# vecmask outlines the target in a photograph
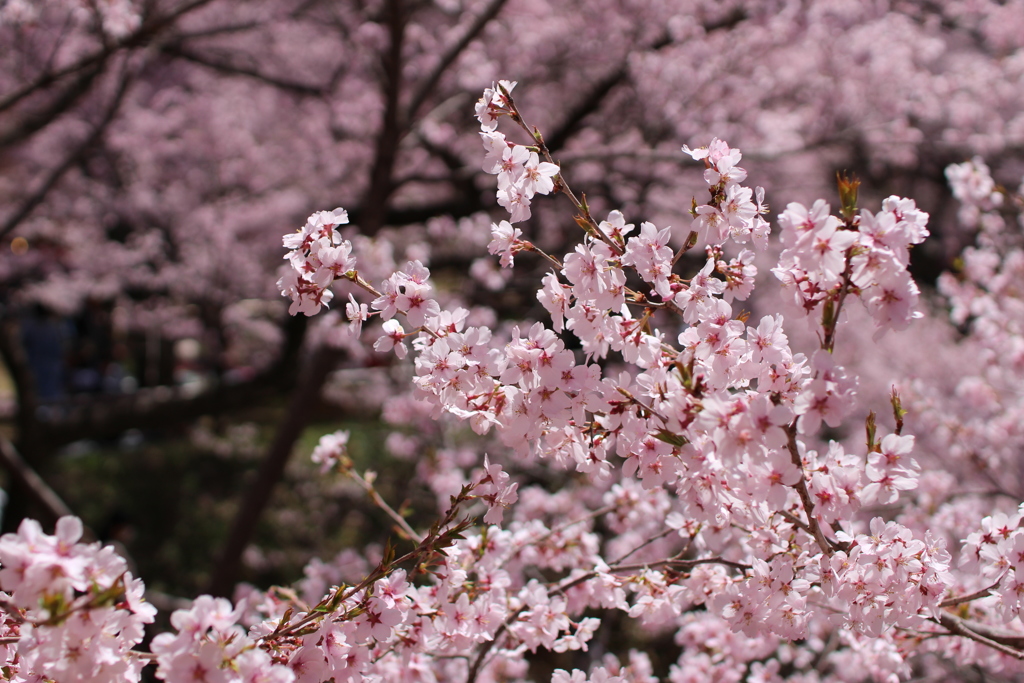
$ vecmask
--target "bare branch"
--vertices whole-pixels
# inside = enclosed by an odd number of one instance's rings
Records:
[[[346,475],[354,479],[367,493],[375,504],[391,518],[396,524],[403,534],[418,544],[423,542],[424,536],[415,531],[403,517],[389,505],[379,493],[373,485],[370,479],[361,475],[353,468],[348,468],[345,472]]]
[[[800,480],[795,484],[808,519],[807,526],[822,552],[827,556],[831,557],[833,553],[832,548],[825,537],[817,520],[813,515],[814,505],[808,489],[804,470],[796,440],[796,428],[795,423],[786,428],[788,439],[788,449],[791,455],[791,460],[800,472]]]

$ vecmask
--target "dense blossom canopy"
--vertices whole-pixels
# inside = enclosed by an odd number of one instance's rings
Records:
[[[6,680],[137,680],[147,664],[167,681],[534,680],[539,674],[555,683],[650,681],[761,681],[960,680],[968,670],[1013,680],[1024,662],[1024,561],[1021,375],[1024,370],[1022,196],[993,178],[992,167],[1011,179],[1024,128],[1022,3],[588,2],[289,3],[52,2],[0,6],[0,35],[17,48],[0,55],[0,142],[17,172],[2,180],[2,280],[12,306],[38,302],[69,311],[90,297],[116,301],[130,327],[205,338],[225,355],[252,331],[268,364],[283,336],[268,310],[243,320],[238,299],[285,295],[292,315],[319,321],[309,345],[343,350],[352,363],[393,363],[412,379],[382,401],[392,454],[416,457],[419,479],[437,497],[436,521],[422,525],[392,508],[347,455],[348,433],[326,435],[312,455],[325,476],[348,475],[394,523],[400,537],[377,558],[358,548],[357,568],[315,560],[295,588],[197,597],[142,651],[144,627],[155,619],[142,585],[112,548],[82,541],[82,523],[64,516],[50,537],[31,519],[0,539],[0,655]],[[942,301],[930,302],[910,271],[922,252],[940,264],[947,248],[975,241],[937,281]],[[481,294],[528,287],[532,302],[509,312]],[[315,212],[281,241],[281,227],[313,207],[341,206]],[[431,277],[444,268],[471,274],[465,285]],[[844,176],[830,187],[835,165],[857,169],[863,184]],[[43,418],[24,408],[19,430]]]

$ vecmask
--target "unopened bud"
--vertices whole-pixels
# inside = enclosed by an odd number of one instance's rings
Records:
[[[893,413],[896,424],[895,432],[897,435],[901,434],[904,423],[903,417],[907,414],[906,410],[902,408],[901,400],[894,385],[891,392],[890,402],[893,409]]]
[[[847,176],[844,171],[842,174],[837,172],[837,182],[842,214],[845,219],[850,220],[856,215],[857,209],[858,190],[860,181],[854,177]]]
[[[868,415],[865,421],[867,444],[867,452],[875,452],[879,449],[876,444],[876,417],[874,411],[868,413]]]

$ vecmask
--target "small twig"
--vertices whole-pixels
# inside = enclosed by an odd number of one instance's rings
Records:
[[[991,591],[1000,585],[998,581],[989,587],[968,595],[950,598],[940,603],[939,607],[943,608],[955,606],[983,598],[988,597],[992,595]]]
[[[367,589],[378,580],[388,575],[394,568],[411,561],[418,566],[424,557],[436,552],[435,546],[446,535],[468,523],[464,521],[451,526],[458,514],[460,504],[469,500],[474,486],[468,485],[463,487],[459,495],[452,497],[452,505],[441,520],[435,522],[430,531],[415,549],[398,558],[386,562],[382,560],[380,564],[357,584],[350,587],[341,586],[325,597],[306,615],[294,623],[288,623],[289,612],[282,619],[276,630],[264,638],[268,640],[284,637],[294,636],[306,627],[324,616],[330,608],[340,606],[347,599]]]
[[[615,511],[619,506],[616,504],[611,504],[590,512],[586,515],[551,528],[547,533],[536,539],[530,541],[530,545],[535,545],[546,540],[556,533],[560,533],[565,530],[573,526],[589,521],[607,513]]]
[[[559,271],[563,270],[564,264],[555,257],[547,253],[531,242],[523,242],[522,249],[525,251],[532,251],[537,253],[547,260]]]
[[[967,622],[945,611],[936,622],[948,630],[950,634],[962,636],[992,648],[1002,653],[1019,660],[1024,660],[1024,651],[1015,648],[981,634],[969,627]],[[1015,640],[1024,642],[1024,634]]]
[[[365,280],[355,271],[350,272],[335,278],[335,281],[340,280],[346,280],[355,284],[377,298],[381,298],[382,294]],[[436,339],[439,339],[441,335],[435,331],[425,326],[420,326],[403,335],[410,336],[419,331],[426,333]],[[407,318],[407,312],[399,310],[398,313]]]
[[[835,337],[843,305],[849,293],[852,276],[852,267],[851,248],[847,253],[845,266],[841,276],[842,282],[831,319],[825,330],[825,335],[821,347],[830,353],[834,350],[835,342]]]
[[[632,572],[665,566],[687,570],[703,564],[721,564],[745,572],[750,570],[752,566],[731,561],[718,557],[688,560],[672,558],[655,562],[630,565],[622,565],[618,563],[652,542],[676,530],[670,529],[646,541],[619,558],[615,563],[609,565],[608,572]],[[471,665],[465,683],[475,683],[486,657],[495,646],[499,639],[528,607],[524,605],[504,620],[496,631],[492,639],[480,645],[480,650]],[[598,572],[590,571],[567,582],[550,587],[548,591],[549,596],[568,590],[598,576]],[[689,542],[681,553],[685,553],[690,546]]]
[[[798,528],[813,536],[813,533],[807,524],[791,513],[784,510],[780,510],[775,512]]]
[[[718,564],[746,572],[752,569],[751,565],[746,564],[724,559],[720,557],[705,558],[689,560],[677,559],[671,559],[650,563],[616,567],[615,571],[634,571],[648,567],[654,567],[667,566],[684,570],[689,570],[701,565],[708,564]]]
[[[807,526],[810,532],[825,555],[831,557],[833,551],[813,514],[814,505],[807,487],[805,473],[796,440],[796,421],[785,428],[788,438],[788,446],[793,464],[798,468],[800,475],[796,487],[808,519]]]
[[[33,80],[4,95],[0,100],[0,112],[7,110],[34,93],[62,79],[66,76],[98,66],[102,68],[102,63],[119,50],[150,44],[159,36],[160,32],[169,27],[173,27],[176,21],[185,15],[211,2],[213,0],[193,0],[182,5],[166,15],[157,17],[143,24],[132,33],[113,45],[106,45],[101,49],[87,55],[75,62],[56,71],[45,70]]]
[[[627,398],[632,403],[647,411],[647,412],[661,420],[664,424],[668,424],[668,419],[652,407],[648,405],[641,400],[636,398],[631,392],[621,387],[616,387],[618,392]]]
[[[406,536],[418,544],[423,542],[424,536],[415,531],[402,516],[389,505],[377,491],[371,482],[358,473],[354,468],[349,468],[345,473],[356,481],[370,496],[374,503],[386,513],[399,527]]]
[[[582,200],[578,199],[560,171],[557,177],[557,183],[561,190],[570,200],[593,235],[609,246],[615,254],[620,255],[624,253],[624,249],[601,230],[598,224],[590,213],[589,207],[586,203],[584,195]],[[511,95],[502,88],[502,93],[507,101],[511,119],[521,127],[531,138],[546,161],[553,164],[558,165],[553,159],[541,133],[536,129],[531,129],[517,108]]]
[[[248,77],[274,87],[301,95],[319,97],[324,96],[327,91],[327,85],[317,85],[304,83],[262,72],[256,69],[226,62],[221,62],[187,48],[178,43],[165,45],[162,50],[171,56],[203,66],[215,71],[229,75],[236,75]]]
[[[675,265],[683,255],[691,250],[697,245],[698,233],[691,230],[688,234],[685,242],[682,247],[679,248],[675,254],[672,261],[672,265],[675,266]]]
[[[626,559],[645,547],[658,540],[676,532],[676,529],[670,527],[655,535],[646,540],[642,543],[615,560],[610,566],[615,567],[619,565]]]

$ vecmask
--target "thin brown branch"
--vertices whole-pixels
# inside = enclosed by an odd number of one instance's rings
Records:
[[[842,281],[830,320],[825,321],[825,335],[821,345],[823,349],[831,353],[834,349],[838,325],[843,306],[850,292],[852,275],[852,247],[847,253],[845,266],[841,276]]]
[[[34,80],[0,98],[0,113],[12,107],[30,95],[49,86],[66,77],[84,70],[97,68],[97,64],[109,57],[111,53],[109,50],[102,50],[87,56],[73,64],[58,70],[41,74]]]
[[[995,584],[979,591],[964,596],[949,598],[940,603],[939,608],[951,607],[981,599],[992,595],[991,591],[999,585],[997,581]]]
[[[410,562],[417,567],[428,562],[443,548],[451,544],[470,524],[469,520],[456,521],[461,505],[468,500],[474,487],[467,484],[458,496],[452,496],[452,504],[442,519],[435,522],[427,534],[415,549],[396,559],[385,558],[365,577],[357,585],[337,587],[307,614],[294,623],[289,622],[290,615],[286,613],[275,631],[265,638],[272,640],[276,638],[293,636],[309,625],[335,610],[349,598],[367,589],[378,580],[388,575],[395,568]],[[364,601],[370,597],[366,594]]]
[[[796,485],[797,490],[808,519],[807,526],[822,552],[827,556],[833,555],[832,548],[825,537],[817,520],[813,515],[814,505],[807,487],[806,478],[796,439],[796,428],[795,422],[786,428],[788,439],[788,448],[793,464],[799,469],[800,477]]]
[[[736,562],[719,557],[706,558],[689,560],[671,558],[657,562],[629,565],[625,565],[614,567],[612,571],[639,571],[646,568],[665,566],[680,569],[686,571],[705,564],[718,564],[745,572],[751,569],[751,565]]]
[[[722,564],[745,572],[751,569],[751,566],[731,561],[718,557],[688,560],[673,558],[655,562],[630,565],[619,565],[621,561],[656,539],[667,534],[663,533],[643,543],[625,554],[609,567],[609,572],[629,572],[642,571],[652,567],[669,566],[686,571],[702,564]],[[525,605],[506,618],[496,631],[492,639],[480,645],[480,649],[470,666],[465,683],[475,683],[487,656],[508,629],[529,606]],[[563,592],[597,577],[598,571],[591,571],[568,581],[549,588],[549,595]],[[690,544],[682,552],[686,552]]]
[[[375,504],[390,517],[407,537],[419,544],[423,542],[424,536],[415,531],[403,517],[388,504],[375,488],[369,477],[365,477],[361,475],[353,468],[349,468],[345,473],[356,481],[367,493]]]
[[[251,30],[263,26],[263,22],[250,21],[234,24],[228,24],[207,28],[199,29],[186,33],[179,34],[179,40],[193,40],[233,33],[237,33]]]
[[[950,634],[962,636],[989,647],[1018,660],[1024,660],[1024,651],[1018,648],[1024,647],[1024,635],[1016,634],[1002,634],[996,633],[983,625],[961,619],[947,612],[943,612],[936,622],[948,630]]]
[[[99,61],[83,73],[54,97],[45,107],[22,116],[20,120],[0,132],[0,149],[27,139],[73,107],[90,89],[98,76],[102,73],[104,63]]]
[[[577,197],[560,171],[555,177],[556,181],[556,188],[569,199],[578,213],[577,222],[595,238],[601,240],[611,248],[613,253],[621,255],[625,250],[601,230],[596,220],[592,217],[584,194],[581,199]],[[527,133],[540,151],[541,156],[548,162],[557,165],[553,159],[549,148],[544,137],[538,129],[530,127],[516,106],[513,97],[499,85],[506,101],[510,112],[510,118]]]
[[[791,513],[785,510],[780,510],[775,512],[794,525],[808,534],[813,536],[813,533],[808,525]]]

